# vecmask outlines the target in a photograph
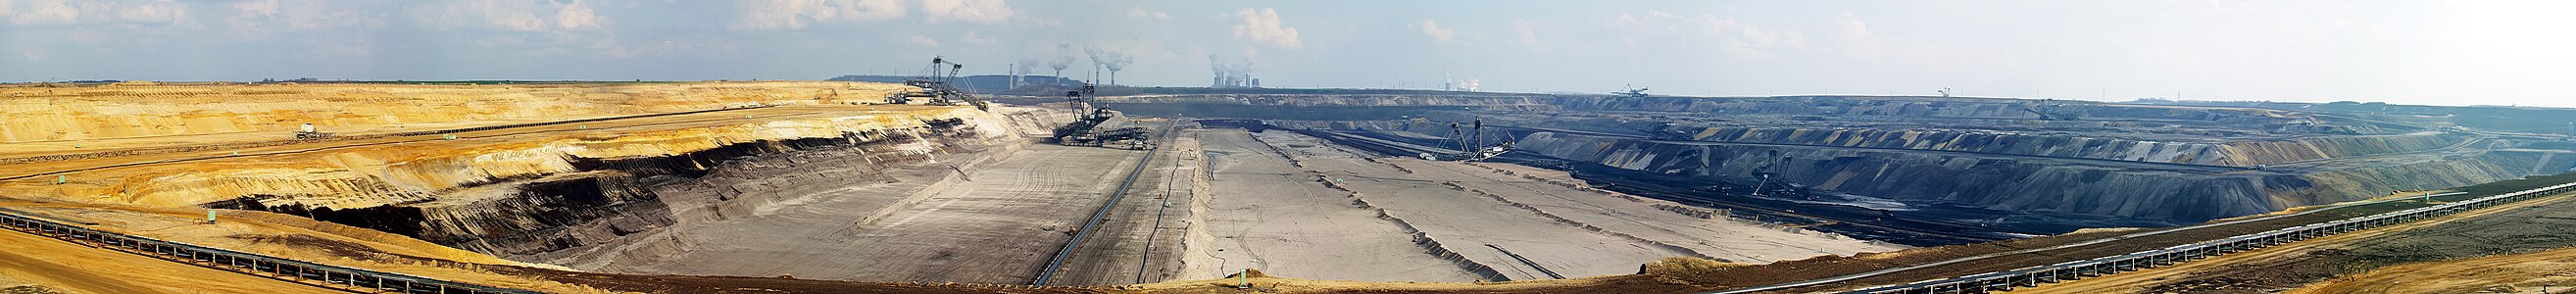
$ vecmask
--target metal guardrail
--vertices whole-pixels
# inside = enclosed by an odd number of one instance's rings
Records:
[[[2131,271],[2162,266],[2287,243],[2434,217],[2548,195],[2576,191],[2576,182],[2430,206],[2273,230],[2221,239],[2105,257],[1896,285],[1875,287],[1846,292],[1874,294],[1888,293],[1907,294],[1982,293],[1996,292]]]
[[[256,254],[108,232],[60,222],[39,216],[19,215],[24,212],[0,212],[0,227],[100,248],[121,251],[189,264],[265,277],[320,283],[328,288],[356,292],[413,293],[429,294],[540,293],[532,291],[501,288],[461,283],[408,275],[305,262]]]

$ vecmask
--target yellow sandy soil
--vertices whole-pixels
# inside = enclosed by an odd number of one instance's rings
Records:
[[[146,155],[13,165],[0,176],[81,170],[73,172],[0,182],[0,196],[159,206],[189,206],[253,195],[285,196],[298,203],[321,207],[354,208],[424,199],[446,191],[496,178],[569,172],[574,170],[566,156],[601,158],[669,155],[709,149],[736,142],[806,138],[837,138],[842,132],[918,127],[927,119],[966,118],[989,129],[1002,129],[999,119],[971,108],[915,106],[795,106],[601,122],[459,133],[460,140],[449,141],[440,136],[420,136],[279,146],[236,150]],[[87,170],[81,169],[160,160],[179,162]],[[229,157],[234,152],[249,156]]]
[[[2541,287],[2555,285],[2551,290],[2557,294],[2576,289],[2576,248],[2562,248],[2538,252],[2491,256],[2459,260],[2409,264],[2380,268],[2361,275],[2342,277],[2285,292],[2294,294],[2353,293],[2538,293]]]
[[[834,82],[714,82],[586,85],[455,85],[331,84],[273,85],[174,84],[140,86],[0,87],[0,148],[0,157],[186,143],[207,143],[201,135],[258,134],[268,138],[285,138],[304,123],[312,123],[325,132],[352,134],[410,131],[761,105],[839,105],[880,102],[884,93],[910,87],[895,84]]]
[[[199,152],[156,154],[16,164],[0,168],[0,177],[60,172],[62,183],[53,176],[0,181],[0,206],[52,216],[98,222],[98,229],[314,262],[507,287],[566,293],[599,292],[588,287],[482,272],[476,264],[534,266],[376,231],[257,211],[222,211],[223,222],[203,225],[200,204],[252,195],[289,195],[282,200],[312,206],[354,208],[448,196],[446,192],[492,178],[572,172],[566,157],[607,158],[672,155],[758,140],[840,137],[844,132],[922,127],[925,120],[959,118],[997,138],[1010,135],[998,117],[969,107],[852,104],[876,100],[892,88],[885,84],[806,82],[613,85],[469,86],[349,85],[222,86],[206,85],[159,85],[62,88],[0,87],[0,151],[0,157],[184,144],[267,141],[285,137],[293,122],[320,120],[342,132],[395,132],[686,111],[757,104],[777,107],[458,133],[456,141],[439,136],[392,137]],[[10,268],[78,267],[105,259],[129,266],[82,277],[78,271],[0,272],[0,276],[89,293],[188,292],[259,292],[261,278],[243,274],[183,272],[192,266],[99,249],[81,248],[20,256]],[[206,281],[148,282],[180,288],[132,288],[95,280],[131,279],[133,275],[189,276]],[[129,125],[172,126],[172,130],[139,130]],[[349,245],[383,253],[351,253]],[[118,254],[145,259],[123,263]]]

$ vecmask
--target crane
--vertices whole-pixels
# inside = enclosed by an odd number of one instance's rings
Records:
[[[1651,96],[1645,92],[1649,89],[1645,87],[1636,87],[1630,86],[1630,88],[1626,90],[1613,92],[1613,94],[1625,97],[1636,98],[1642,98]]]
[[[1466,128],[1461,128],[1460,124],[1452,122],[1453,135],[1450,140],[1457,142],[1458,148],[1455,152],[1445,151],[1441,153],[1423,152],[1417,155],[1424,160],[1444,161],[1478,161],[1495,157],[1512,150],[1514,142],[1506,141],[1490,145],[1484,143],[1481,119],[1476,119]]]
[[[1086,84],[1081,90],[1068,91],[1065,95],[1076,110],[1077,119],[1054,130],[1054,137],[1059,145],[1142,149],[1153,148],[1145,128],[1137,126],[1127,117],[1120,112],[1106,108],[1094,108],[1089,105],[1086,96],[1095,96],[1096,87]]]
[[[947,61],[942,57],[935,57],[923,78],[908,79],[903,83],[922,89],[918,91],[904,91],[887,94],[887,104],[910,104],[914,98],[925,98],[929,100],[924,104],[946,106],[957,105],[961,102],[975,106],[979,110],[989,110],[989,106],[986,102],[976,98],[954,87],[952,83],[959,79],[959,75],[964,65]]]
[[[2036,115],[2043,120],[2056,121],[2079,120],[2081,116],[2079,112],[2067,108],[2065,104],[2060,103],[2056,103],[2052,100],[2044,99],[2041,102],[2025,105],[2022,110]]]

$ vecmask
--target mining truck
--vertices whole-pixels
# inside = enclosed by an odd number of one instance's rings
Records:
[[[310,123],[304,123],[299,130],[294,133],[294,138],[297,140],[318,140],[331,137],[334,134],[328,133],[318,132],[315,126]]]

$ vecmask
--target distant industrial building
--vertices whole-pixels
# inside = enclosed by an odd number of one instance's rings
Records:
[[[1224,74],[1213,77],[1211,87],[1216,88],[1262,88],[1261,80],[1257,78],[1253,78],[1247,73],[1236,73],[1232,74]]]

